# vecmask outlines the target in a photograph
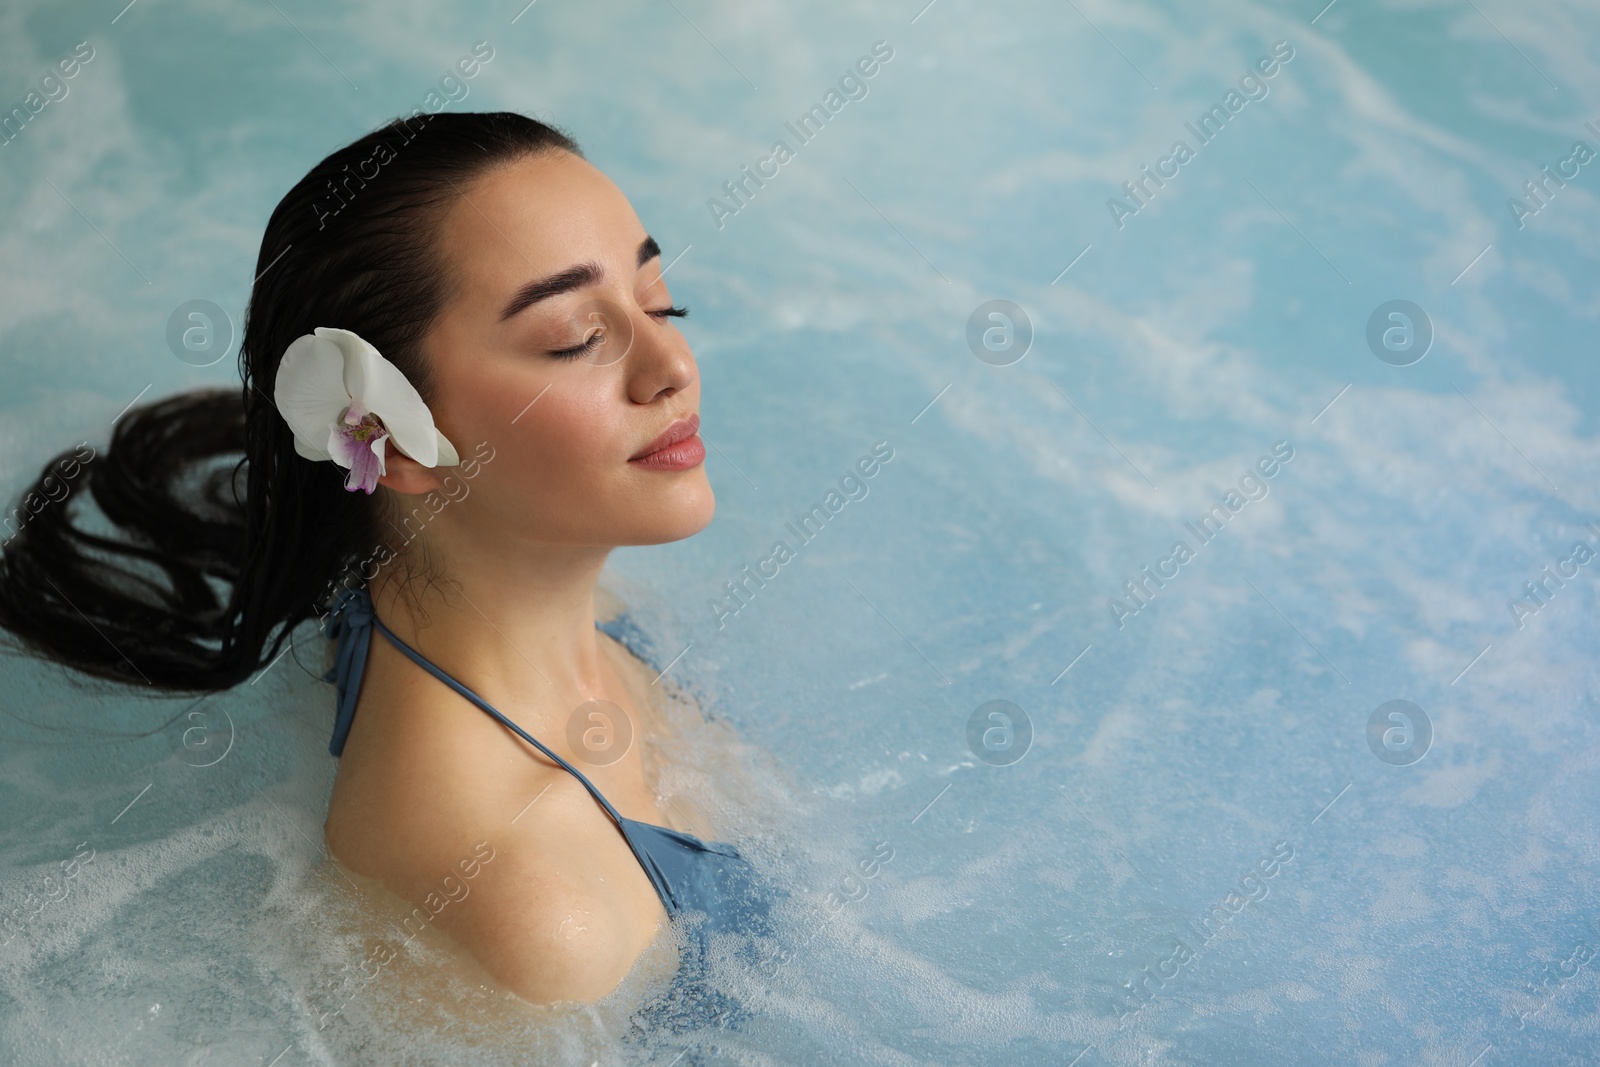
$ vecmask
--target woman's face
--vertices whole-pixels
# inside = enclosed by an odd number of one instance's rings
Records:
[[[650,463],[635,460],[678,420],[698,421],[700,390],[695,359],[673,318],[659,250],[616,185],[587,161],[563,151],[500,167],[466,186],[442,222],[440,251],[455,285],[423,346],[434,373],[432,408],[436,423],[466,462],[483,441],[494,453],[469,484],[474,525],[483,518],[512,540],[603,546],[661,543],[687,537],[708,525],[716,508],[697,433]],[[587,343],[594,347],[574,355],[553,354]]]

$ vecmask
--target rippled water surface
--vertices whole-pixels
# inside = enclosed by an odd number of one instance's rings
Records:
[[[240,323],[263,224],[281,194],[327,151],[424,102],[553,118],[620,185],[662,247],[700,369],[716,521],[687,542],[616,553],[608,580],[715,718],[671,753],[675,787],[696,789],[796,898],[765,966],[721,965],[715,982],[751,1011],[739,1031],[622,1036],[662,962],[649,956],[613,1002],[582,1012],[533,1009],[489,995],[424,937],[369,982],[348,975],[386,934],[322,853],[332,702],[315,633],[254,682],[196,704],[86,686],[25,657],[0,659],[0,909],[15,916],[0,952],[0,1058],[25,1064],[660,1063],[844,1064],[1549,1064],[1594,1062],[1596,1002],[1600,398],[1595,346],[1600,215],[1600,15],[1589,3],[1383,2],[765,3],[225,4],[8,4],[0,13],[3,103],[19,105],[80,41],[93,56],[1,146],[0,465],[8,495],[76,441],[98,446],[131,401],[236,380],[231,352],[174,354],[167,323],[186,301],[211,301]],[[481,40],[494,58],[453,91],[444,72]],[[809,542],[789,527],[816,505],[831,517]],[[830,117],[807,142],[791,129],[816,104]],[[877,449],[875,475],[848,478]]]

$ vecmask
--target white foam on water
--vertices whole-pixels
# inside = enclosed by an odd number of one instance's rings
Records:
[[[1528,19],[1502,4],[1337,4],[1323,14],[1237,0],[1198,11],[1174,3],[1019,4],[999,13],[945,0],[920,15],[891,4],[689,10],[534,7],[519,20],[431,6],[287,12],[362,88],[349,87],[275,12],[195,5],[127,11],[72,88],[2,151],[0,350],[17,383],[0,404],[0,481],[14,489],[56,450],[94,439],[135,394],[232,381],[231,361],[197,371],[167,357],[160,328],[182,298],[243,302],[265,213],[313,158],[412,104],[474,39],[497,47],[466,105],[548,113],[573,131],[666,246],[703,374],[719,520],[686,544],[618,552],[612,574],[644,629],[700,699],[707,722],[672,704],[659,788],[686,795],[793,895],[764,954],[790,953],[773,977],[730,950],[713,962],[711,984],[755,1010],[747,1029],[619,1041],[634,1010],[665,983],[673,944],[656,944],[612,999],[590,1008],[536,1008],[507,997],[429,930],[367,983],[339,983],[387,935],[381,894],[359,895],[322,854],[332,702],[314,638],[262,679],[199,705],[211,749],[193,745],[191,703],[80,687],[28,659],[6,659],[0,762],[0,908],[14,908],[87,842],[96,856],[0,950],[0,1046],[18,1063],[667,1063],[686,1046],[709,1062],[1204,1064],[1357,1062],[1559,1062],[1596,1041],[1592,975],[1556,971],[1595,935],[1597,699],[1593,638],[1600,573],[1586,566],[1518,629],[1506,604],[1600,520],[1593,246],[1600,224],[1591,163],[1519,231],[1504,202],[1584,130],[1575,100],[1600,99],[1592,7],[1569,0]],[[719,231],[704,203],[878,37],[897,48],[870,90]],[[1297,49],[1271,88],[1120,231],[1103,202],[1280,37]],[[860,500],[724,628],[706,604],[879,437],[897,450]],[[1121,630],[1106,605],[1279,439],[1296,456]],[[1030,355],[1006,369],[973,361],[962,336],[971,309],[997,295],[1024,304],[1038,330]],[[1392,369],[1365,350],[1365,316],[1395,296],[1426,306],[1437,334],[1423,362]],[[87,30],[38,4],[0,12],[6,69],[35,73]],[[1363,733],[1373,707],[1396,696],[1418,701],[1433,720],[1433,750],[1409,768],[1375,760]],[[971,710],[1002,697],[1032,716],[1034,748],[1012,767],[983,764],[966,746]],[[1296,855],[1210,942],[1195,927],[1278,840]],[[238,116],[185,110],[211,98],[212,55],[239,68]],[[1195,961],[1164,976],[1175,938]]]

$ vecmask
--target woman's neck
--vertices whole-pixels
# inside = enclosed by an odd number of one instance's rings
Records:
[[[378,616],[390,630],[441,668],[494,703],[491,694],[515,694],[549,709],[571,708],[591,699],[614,699],[618,679],[601,646],[595,623],[595,586],[610,550],[605,547],[516,543],[494,544],[432,538],[423,552],[409,552],[388,562],[368,585]]]
[[[640,677],[619,648],[595,626],[596,586],[609,549],[521,542],[506,546],[452,540],[450,552],[439,537],[422,554],[388,561],[368,583],[377,617],[394,635],[575,767],[625,816],[656,824],[663,820],[645,769],[642,745],[632,744],[619,759],[597,765],[572,739],[573,714],[590,700],[606,700],[622,709],[637,737],[655,730],[648,676]],[[565,775],[490,717],[449,693],[381,635],[374,632],[357,715],[341,763],[334,796],[349,828],[386,815],[419,783],[453,783],[466,789],[451,803],[477,803],[513,815],[541,793],[528,769],[547,763],[540,773]]]

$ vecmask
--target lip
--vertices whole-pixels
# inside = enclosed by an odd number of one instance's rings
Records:
[[[629,460],[630,464],[665,470],[681,470],[695,466],[703,461],[705,454],[703,443],[696,437],[700,421],[698,414],[693,414],[674,422],[643,449]]]

